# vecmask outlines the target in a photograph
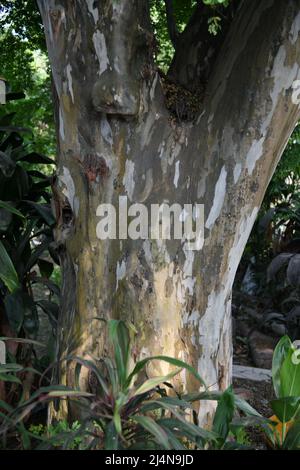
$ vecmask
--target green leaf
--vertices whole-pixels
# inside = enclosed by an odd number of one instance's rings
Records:
[[[19,279],[13,264],[2,242],[0,240],[0,278],[6,286],[10,292],[13,292],[19,288]]]
[[[225,6],[227,6],[229,2],[229,0],[203,0],[203,3],[207,5],[212,5],[225,4]]]
[[[26,200],[25,202],[35,210],[36,212],[49,227],[52,227],[55,223],[55,219],[51,209],[49,205],[47,204],[41,204]]]
[[[0,117],[0,127],[2,128],[6,128],[3,130],[6,130],[7,126],[8,126],[12,123],[14,116],[15,118],[16,112],[12,112],[10,113]]]
[[[36,345],[37,346],[46,348],[48,346],[36,340],[35,340],[19,338],[9,337],[0,337],[0,341],[12,341],[20,343]],[[22,367],[21,365],[20,367]]]
[[[297,351],[292,344],[286,355],[281,366],[279,375],[280,377],[280,397],[295,397],[300,396],[300,361],[294,361],[294,353]]]
[[[162,426],[161,427],[166,433],[168,437],[170,445],[172,450],[185,450],[187,449],[177,438],[171,430],[166,427]]]
[[[17,333],[19,332],[22,325],[28,334],[32,334],[36,333],[39,325],[37,311],[36,306],[31,296],[25,292],[20,289],[6,296],[4,300],[5,307],[9,322],[12,329]]]
[[[154,437],[157,443],[163,447],[165,449],[170,450],[171,446],[169,442],[168,436],[164,429],[155,422],[152,418],[144,416],[133,416],[132,419],[140,425]]]
[[[146,401],[142,407],[140,409],[142,413],[155,410],[163,408],[169,407],[170,410],[177,407],[179,408],[186,409],[190,409],[193,407],[192,406],[189,402],[182,399],[167,396],[162,398],[154,400]]]
[[[119,396],[115,402],[114,412],[113,417],[113,421],[117,432],[121,435],[122,433],[121,414],[122,407],[127,403],[128,397],[127,395],[121,392]]]
[[[13,214],[9,211],[0,207],[0,232],[4,233],[8,231],[13,219]]]
[[[24,320],[25,314],[24,304],[23,299],[23,293],[21,289],[18,289],[4,298],[4,303],[7,316],[10,325],[13,331],[18,334],[22,326]]]
[[[134,396],[145,393],[153,389],[160,384],[164,382],[166,382],[178,374],[182,369],[176,369],[176,370],[164,376],[160,376],[154,377],[145,381],[143,384],[136,389],[133,395]]]
[[[21,380],[17,377],[13,375],[9,374],[1,374],[0,372],[0,381],[9,382],[15,383],[22,384]]]
[[[104,449],[107,450],[118,450],[119,446],[119,437],[114,424],[112,421],[106,426],[105,430],[104,445]]]
[[[198,444],[200,439],[202,443],[211,441],[212,442],[216,442],[218,438],[218,435],[211,431],[206,430],[194,424],[187,421],[179,414],[175,412],[174,417],[170,418],[162,418],[157,421],[161,426],[167,427],[174,433],[181,436],[185,436],[189,439]]]
[[[271,407],[277,417],[283,423],[290,421],[296,414],[299,409],[300,403],[300,396],[296,397],[288,396],[290,397],[282,397],[271,401]]]
[[[89,360],[85,360],[79,357],[75,356],[70,356],[66,359],[71,360],[72,360],[89,369],[94,373],[99,383],[99,384],[106,395],[109,395],[109,389],[105,379],[102,375],[99,369],[93,362]]]
[[[11,363],[13,364],[7,363],[9,364],[0,364],[0,373],[7,373],[11,372],[15,373],[23,370],[23,366],[22,365]]]
[[[283,362],[286,357],[288,352],[292,346],[292,344],[288,336],[283,336],[280,340],[276,346],[273,354],[272,367],[272,375],[273,385],[276,397],[284,396],[281,393],[281,383],[280,372]]]
[[[196,437],[201,438],[205,440],[212,440],[216,441],[216,438],[217,440],[219,436],[213,431],[208,431],[186,420],[184,415],[177,411],[175,407],[173,407],[172,410],[172,414],[177,420],[177,422],[181,423],[179,427],[181,431],[183,427],[187,432]],[[163,407],[167,410],[169,410],[171,406],[167,405],[166,405],[162,402],[160,402]]]
[[[202,400],[211,400],[216,401],[220,400],[221,396],[222,396],[222,392],[218,391],[210,391],[206,390],[208,391],[198,392],[192,392],[188,394],[182,396],[182,399],[191,402]]]
[[[110,358],[104,358],[103,361],[107,369],[109,376],[109,380],[112,387],[113,395],[116,396],[119,391],[118,388],[118,380],[116,368],[113,362]]]
[[[222,395],[219,401],[214,418],[213,423],[213,431],[217,433],[223,440],[224,443],[229,433],[229,426],[233,418],[235,406],[235,401],[234,396],[231,385]]]
[[[25,219],[24,215],[19,211],[10,203],[5,201],[0,200],[0,207],[24,219]]]
[[[235,395],[235,404],[237,408],[245,413],[246,415],[260,418],[262,417],[260,413],[255,410],[252,406],[243,399]]]
[[[195,392],[182,396],[182,400],[183,399],[187,401],[193,402],[201,400],[209,400],[218,401],[221,399],[223,392],[217,391],[210,392],[209,390],[204,392]],[[234,398],[235,402],[235,406],[242,411],[247,415],[252,416],[261,417],[261,415],[248,403],[243,399],[235,395]]]
[[[32,282],[34,283],[38,283],[42,284],[47,287],[50,291],[58,297],[60,297],[61,294],[59,286],[54,282],[48,279],[39,277],[34,277]]]
[[[51,241],[50,239],[46,239],[36,247],[34,251],[32,253],[24,269],[24,271],[25,273],[31,270],[35,264],[36,264],[40,257],[48,247]]]
[[[128,377],[126,382],[126,386],[129,387],[135,375],[136,375],[144,368],[147,363],[153,360],[158,360],[169,363],[170,364],[187,370],[206,388],[205,382],[204,381],[194,368],[182,361],[181,360],[166,356],[151,356],[153,357],[146,358],[138,362],[135,366],[133,370]]]
[[[21,157],[19,160],[25,161],[29,163],[38,164],[50,164],[55,165],[55,161],[48,157],[44,155],[39,154],[35,152],[33,152]]]
[[[110,320],[108,323],[108,330],[110,341],[114,348],[114,353],[116,365],[117,372],[121,389],[125,385],[127,376],[128,363],[129,359],[130,351],[130,340],[128,328],[124,322],[119,320]]]
[[[47,397],[51,398],[56,397],[78,397],[76,398],[85,397],[92,397],[94,396],[92,393],[80,391],[72,390],[53,390],[48,393]]]
[[[54,267],[52,263],[48,261],[43,259],[39,259],[37,264],[38,264],[41,275],[42,276],[48,278],[50,277],[53,272]]]
[[[22,166],[17,165],[12,179],[10,182],[10,186],[12,191],[9,194],[11,198],[15,193],[16,191],[19,198],[19,199],[23,199],[26,197],[29,190],[29,181],[27,172],[21,167]]]
[[[35,303],[41,307],[48,317],[51,324],[54,329],[57,327],[57,322],[59,314],[59,305],[56,303],[51,301],[45,300],[41,300]]]
[[[0,152],[0,169],[3,175],[7,178],[11,178],[13,175],[15,171],[15,167],[16,167],[15,163],[10,157],[8,154],[1,151]]]
[[[8,101],[12,101],[22,99],[24,99],[26,96],[24,92],[8,92],[6,95],[6,100]],[[27,130],[28,132],[28,129],[24,129]]]
[[[296,422],[288,431],[283,444],[283,449],[288,450],[300,450],[300,422]]]

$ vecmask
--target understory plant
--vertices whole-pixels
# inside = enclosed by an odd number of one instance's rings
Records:
[[[271,448],[300,449],[300,425],[299,416],[300,394],[300,355],[288,337],[283,337],[275,349],[273,361],[273,382],[276,398],[269,403],[275,415],[269,418],[263,416],[244,400],[235,395],[231,387],[224,391],[211,391],[202,378],[192,367],[180,360],[165,356],[156,356],[143,359],[130,366],[133,328],[118,320],[110,320],[107,324],[109,338],[113,353],[111,357],[105,357],[100,360],[85,359],[73,356],[66,358],[74,363],[76,387],[72,389],[61,385],[53,385],[42,387],[26,400],[20,401],[16,408],[8,407],[0,401],[1,421],[0,432],[2,436],[16,435],[22,448],[52,449],[50,448],[71,449],[136,450],[141,449],[155,450],[216,449],[228,450],[252,448],[247,433],[248,426],[260,427],[266,435],[268,444]],[[81,418],[71,423],[66,421],[52,422],[50,426],[29,424],[37,410],[55,399],[68,400],[69,410]],[[211,429],[205,429],[199,426],[197,419],[197,410],[205,400],[214,400],[218,402]],[[184,369],[198,380],[200,391],[189,393],[179,393],[171,382]],[[166,375],[147,378],[147,366],[153,361],[163,362],[173,366],[173,370]],[[79,385],[80,377],[83,369],[87,369],[93,383],[93,391],[81,391]],[[8,367],[6,374],[7,380],[15,380],[20,371]],[[5,380],[4,373],[0,377]]]
[[[76,389],[53,385],[41,388],[31,396],[29,400],[20,403],[18,407],[8,413],[2,413],[2,433],[7,434],[12,427],[19,426],[19,432],[26,433],[25,443],[30,442],[33,447],[40,449],[60,448],[65,449],[71,448],[117,450],[132,449],[173,449],[177,450],[192,449],[218,449],[245,448],[244,442],[240,442],[241,427],[233,423],[238,410],[249,415],[256,415],[255,409],[233,394],[231,387],[223,393],[210,391],[199,374],[190,366],[181,360],[165,356],[156,356],[143,359],[130,366],[132,328],[118,320],[110,320],[107,325],[110,342],[113,349],[113,355],[97,361],[72,356],[66,359],[75,363]],[[59,423],[52,423],[52,428],[42,429],[24,427],[20,430],[20,424],[34,413],[35,408],[55,398],[68,399],[70,408],[81,416],[79,422],[64,429]],[[211,431],[198,426],[196,411],[200,400],[219,400]],[[187,394],[180,394],[170,382],[176,376],[184,369],[195,377],[203,391]],[[174,367],[167,375],[147,378],[147,365],[154,361],[164,362]],[[79,379],[83,368],[88,369],[90,375],[93,379],[94,388],[93,393],[79,391]],[[53,429],[61,431],[53,433]]]
[[[18,362],[22,364],[28,379],[24,380],[28,393],[31,394],[31,373],[26,372],[29,365],[42,369],[45,361],[49,363],[51,357],[53,338],[49,334],[49,347],[44,354],[37,355],[34,341],[20,342],[16,338],[35,340],[39,334],[40,314],[44,311],[50,323],[50,330],[55,329],[58,312],[59,287],[52,277],[58,259],[53,246],[53,226],[55,222],[50,205],[51,194],[50,190],[51,180],[50,172],[55,164],[52,159],[33,151],[34,141],[31,130],[13,125],[14,113],[5,113],[5,105],[1,105],[0,122],[0,336],[11,337],[7,344],[7,361],[12,363]],[[4,386],[0,382],[0,398],[13,405],[19,401],[16,383],[11,383]],[[17,93],[14,98],[20,97]]]

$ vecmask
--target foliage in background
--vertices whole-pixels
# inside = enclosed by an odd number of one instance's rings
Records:
[[[47,57],[45,39],[39,12],[35,0],[29,0],[23,1],[16,0],[1,2],[0,11],[0,76],[4,77],[9,83],[11,88],[15,91],[21,90],[25,92],[25,99],[7,104],[7,112],[17,112],[18,122],[22,122],[23,127],[33,128],[35,139],[28,139],[28,144],[34,146],[35,151],[53,156],[55,152],[55,137],[53,115],[51,99],[51,91],[50,70]]]
[[[76,368],[77,388],[73,390],[63,386],[54,385],[43,387],[35,392],[28,400],[22,398],[15,409],[0,401],[0,433],[5,447],[10,438],[14,438],[22,448],[52,449],[82,449],[131,450],[144,449],[155,450],[214,449],[233,450],[252,448],[246,431],[249,426],[262,428],[266,436],[268,445],[275,449],[295,450],[300,448],[300,353],[287,337],[282,338],[275,350],[273,359],[272,378],[276,398],[269,403],[275,415],[269,418],[262,416],[245,401],[234,394],[230,386],[225,392],[210,391],[196,371],[185,363],[177,359],[164,356],[148,357],[129,367],[129,360],[132,350],[132,327],[119,320],[112,320],[108,322],[109,339],[114,352],[112,358],[106,357],[96,361],[73,357],[65,358],[73,361]],[[46,428],[44,424],[29,424],[28,420],[41,405],[45,405],[55,398],[71,400],[81,414],[82,418],[70,425],[64,421],[52,424]],[[193,410],[196,403],[207,400],[217,400],[218,404],[211,430],[203,429],[198,426],[196,415]],[[170,384],[170,380],[184,369],[195,376],[204,390],[182,395]],[[147,364],[153,360],[168,363],[174,366],[174,370],[165,376],[147,378]],[[92,393],[79,391],[79,378],[82,368],[86,368],[93,376],[94,389]],[[2,380],[19,381],[18,374],[22,371],[22,367],[15,364],[3,366],[0,371]]]
[[[62,386],[52,386],[44,387],[37,391],[27,400],[21,401],[15,409],[6,409],[4,404],[0,402],[0,416],[2,423],[0,434],[5,437],[12,436],[17,427],[18,443],[40,449],[60,448],[65,449],[103,449],[107,450],[170,449],[180,450],[189,449],[245,449],[245,437],[242,432],[244,424],[234,422],[240,412],[259,421],[264,421],[254,409],[243,400],[233,394],[231,387],[224,392],[210,392],[199,375],[192,367],[180,360],[166,356],[148,357],[129,367],[129,359],[132,353],[132,327],[119,320],[112,320],[107,323],[110,345],[113,350],[113,358],[105,357],[97,361],[88,360],[76,357],[67,357],[68,361],[72,360],[76,366],[77,388],[72,390]],[[47,403],[57,397],[68,398],[81,414],[80,423],[76,422],[69,426],[64,422],[54,423],[47,429],[37,424],[27,426],[26,421],[42,403]],[[218,406],[211,430],[203,429],[198,425],[196,413],[193,412],[194,405],[201,400],[219,400]],[[181,395],[169,381],[184,369],[194,376],[205,391]],[[147,364],[153,361],[166,362],[174,367],[173,371],[164,376],[147,378]],[[82,368],[88,369],[93,378],[93,393],[79,391],[79,378]],[[14,377],[13,371],[9,369],[8,374],[9,378]]]
[[[166,19],[166,8],[164,0],[151,0],[150,4],[151,12],[151,19],[157,43],[156,62],[160,69],[165,73],[166,73],[174,55],[174,48],[170,39]],[[173,11],[177,29],[179,33],[183,32],[188,22],[192,15],[197,4],[197,0],[173,0]],[[203,0],[203,4],[210,6],[212,10],[212,15],[208,21],[207,28],[212,35],[216,35],[222,27],[222,8],[228,6],[231,0]]]
[[[45,165],[53,167],[54,163],[50,158],[31,150],[23,136],[27,134],[27,140],[32,138],[32,131],[12,125],[14,114],[4,114],[7,106],[0,106],[0,125],[0,336],[22,337],[29,339],[36,339],[39,329],[39,307],[47,314],[51,325],[55,329],[58,312],[59,287],[53,282],[51,278],[57,258],[52,246],[53,240],[52,230],[54,223],[54,219],[50,206],[51,195],[50,190],[51,178],[35,168],[41,168]],[[28,365],[37,359],[32,343],[23,344],[21,349],[13,339],[8,345],[9,359],[14,361],[14,355],[22,359],[22,364]],[[15,391],[0,388],[0,397],[5,396],[14,399]],[[48,299],[35,293],[35,287],[39,283],[43,288],[43,292],[48,291]]]
[[[166,17],[166,9],[164,0],[151,0],[151,19],[157,41],[156,62],[163,72],[166,73],[171,62],[174,52],[174,48],[170,39],[167,26]],[[194,0],[174,0],[173,5],[174,15],[178,31],[182,32],[186,25],[194,9],[197,2]]]
[[[48,155],[55,155],[55,132],[51,99],[51,89],[50,70],[46,52],[45,40],[41,18],[35,0],[15,0],[1,2],[0,11],[0,73],[11,85],[12,89],[25,91],[26,99],[9,105],[9,111],[16,111],[22,124],[33,129],[35,137],[35,150]],[[166,72],[174,54],[174,49],[169,37],[166,19],[165,0],[151,0],[151,18],[157,42],[156,62],[162,71]],[[173,0],[174,15],[178,31],[182,33],[197,3],[196,0]],[[216,34],[221,27],[222,14],[220,8],[229,4],[228,0],[203,0],[203,3],[212,7],[212,15],[207,26],[211,34]]]

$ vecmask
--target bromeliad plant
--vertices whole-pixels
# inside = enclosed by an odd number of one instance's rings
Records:
[[[190,366],[180,360],[164,356],[147,357],[130,368],[131,336],[132,329],[120,320],[112,320],[108,322],[108,334],[114,355],[96,361],[70,356],[66,360],[74,362],[76,388],[72,389],[59,385],[43,387],[37,391],[27,400],[22,400],[15,409],[5,407],[1,402],[2,433],[7,434],[11,428],[16,429],[24,444],[40,449],[58,448],[67,449],[103,449],[107,450],[144,449],[173,449],[177,450],[192,449],[244,449],[250,447],[246,432],[248,426],[260,426],[266,434],[269,443],[273,448],[300,449],[300,374],[299,370],[300,354],[288,337],[284,337],[278,344],[274,353],[273,364],[273,381],[276,398],[270,403],[275,415],[268,419],[262,416],[244,400],[234,394],[231,386],[224,392],[210,391],[199,374]],[[28,431],[25,420],[34,413],[38,406],[44,405],[57,398],[69,400],[69,407],[82,417],[74,426],[54,422],[46,431],[39,433],[30,426]],[[194,411],[195,404],[205,400],[217,400],[218,404],[210,431],[199,427]],[[179,374],[184,368],[197,379],[203,391],[180,395],[169,381]],[[168,375],[144,379],[147,374],[147,365],[152,361],[163,361],[175,367]],[[83,369],[87,369],[93,384],[93,393],[81,392],[79,387],[80,377]],[[14,375],[11,369],[10,376]]]
[[[108,324],[108,334],[113,350],[112,358],[107,357],[97,362],[76,357],[69,357],[75,364],[77,390],[71,390],[61,386],[43,387],[9,416],[5,430],[10,423],[19,423],[42,401],[49,401],[58,396],[72,400],[69,404],[81,415],[80,424],[52,437],[34,436],[43,442],[37,447],[41,449],[57,448],[58,443],[63,448],[72,448],[76,441],[79,448],[112,450],[131,449],[211,449],[244,448],[238,441],[240,428],[231,426],[237,408],[248,414],[256,413],[247,403],[234,396],[232,390],[228,389],[225,393],[209,392],[202,378],[192,367],[180,360],[165,356],[148,357],[138,362],[131,368],[130,363],[131,341],[131,330],[123,321],[111,320]],[[193,411],[193,404],[200,400],[219,400],[212,431],[199,427]],[[195,377],[205,391],[181,396],[169,382],[173,378],[184,368]],[[163,361],[175,367],[168,375],[141,380],[141,376],[147,375],[147,364],[152,361]],[[79,380],[83,368],[88,369],[96,384],[94,394],[79,392]],[[167,390],[171,391],[171,396],[167,396]]]
[[[78,425],[74,423],[70,429],[66,422],[62,422],[55,426],[49,426],[46,434],[44,425],[37,426],[28,424],[28,420],[32,417],[32,412],[44,410],[46,404],[51,400],[63,397],[64,398],[75,396],[78,398],[91,395],[88,393],[75,391],[63,386],[46,386],[41,388],[30,396],[28,400],[25,386],[26,382],[25,378],[28,373],[32,374],[36,376],[41,376],[40,372],[30,367],[24,367],[14,362],[9,364],[0,364],[0,381],[4,384],[15,384],[22,390],[17,396],[17,402],[12,405],[0,399],[0,449],[6,450],[10,448],[17,450],[23,449],[26,450],[32,448],[32,444],[40,441],[53,443],[53,447],[61,446],[61,442],[57,436],[61,432],[63,436],[70,431],[77,429]],[[78,440],[74,439],[67,448],[72,449],[78,447]],[[29,340],[19,340],[23,342],[29,342]]]
[[[110,320],[108,324],[108,335],[114,351],[113,358],[103,358],[96,366],[94,362],[76,357],[71,359],[76,362],[77,386],[82,368],[88,368],[97,383],[95,396],[82,398],[78,402],[82,417],[81,424],[81,429],[76,431],[73,436],[69,433],[68,439],[76,438],[83,432],[86,437],[86,447],[90,449],[175,449],[180,450],[192,447],[197,448],[202,448],[209,442],[217,439],[217,435],[212,432],[202,429],[187,418],[193,414],[191,403],[178,396],[169,381],[184,369],[191,373],[198,381],[200,386],[205,386],[203,379],[192,367],[180,360],[165,356],[154,356],[143,359],[130,368],[131,338],[132,329],[123,322],[118,320]],[[174,366],[174,370],[164,376],[153,377],[140,382],[141,375],[147,375],[146,366],[150,361],[162,361]],[[174,396],[167,396],[166,387],[172,388]],[[67,439],[64,445],[69,445]]]

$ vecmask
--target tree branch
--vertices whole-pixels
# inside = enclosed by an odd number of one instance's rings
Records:
[[[176,25],[176,21],[174,15],[173,4],[173,0],[165,0],[167,23],[168,28],[169,36],[174,47],[176,49],[179,36],[179,33]]]
[[[168,77],[173,81],[178,83],[193,92],[202,83],[206,83],[210,75],[217,56],[226,36],[239,3],[235,0],[231,4],[231,9],[224,9],[224,15],[222,15],[222,28],[215,37],[208,31],[208,20],[213,14],[213,10],[201,2],[198,3],[192,16],[184,31],[178,38],[176,46],[176,51],[168,72]]]

